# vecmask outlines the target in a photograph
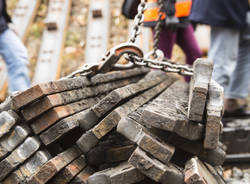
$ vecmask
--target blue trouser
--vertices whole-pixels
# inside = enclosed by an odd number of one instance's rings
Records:
[[[250,36],[250,31],[246,29],[243,33],[237,30],[219,27],[211,27],[211,46],[209,52],[208,57],[214,61],[214,66],[213,79],[223,86],[225,91],[225,97],[229,99],[236,99],[245,98],[249,95],[250,67],[250,39],[247,39],[246,35],[249,34]]]
[[[6,63],[8,72],[8,80],[9,90],[11,94],[15,91],[22,91],[30,87],[30,80],[28,76],[28,58],[27,51],[25,47],[21,41],[15,33],[9,29],[8,29],[1,33],[0,34],[0,54],[3,58]]]

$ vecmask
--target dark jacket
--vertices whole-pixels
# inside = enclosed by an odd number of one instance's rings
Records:
[[[226,27],[236,29],[243,29],[246,25],[246,14],[248,10],[248,0],[193,0],[193,4],[192,9],[190,16],[190,20],[199,23],[207,24],[209,25],[221,27]]]
[[[7,12],[6,1],[7,0],[0,0],[0,32],[1,32],[7,29],[8,27],[8,23],[11,22],[11,19]]]

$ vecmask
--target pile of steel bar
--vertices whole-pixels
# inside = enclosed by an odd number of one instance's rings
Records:
[[[190,84],[185,83],[178,75],[138,67],[120,71],[114,71],[103,74],[98,74],[90,78],[82,76],[39,84],[21,93],[15,94],[7,99],[0,107],[0,182],[4,184],[26,183],[31,184],[55,183],[112,184],[149,184],[153,183],[174,184],[211,184],[224,184],[221,167],[226,156],[223,144],[219,140],[222,126],[221,121],[223,106],[223,88],[211,79],[213,64],[207,59],[198,59],[194,65],[194,75]]]

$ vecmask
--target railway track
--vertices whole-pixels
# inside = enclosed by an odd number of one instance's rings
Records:
[[[44,22],[46,27],[43,33],[42,43],[40,49],[33,80],[32,84],[34,85],[39,83],[46,82],[58,79],[60,74],[61,66],[61,58],[64,46],[66,30],[72,2],[71,0],[64,0],[60,1],[54,0],[49,1],[49,8],[48,12],[47,17]]]
[[[85,63],[95,63],[101,60],[102,57],[108,49],[108,45],[110,32],[110,20],[111,16],[110,7],[110,0],[90,0],[89,10],[88,17],[87,34],[86,38],[87,44],[86,42],[85,57]]]
[[[16,29],[16,30],[18,34],[21,38],[24,43],[27,39],[29,28],[35,17],[38,9],[41,2],[41,0],[31,0],[33,1],[27,0],[20,0],[17,5],[12,17],[12,20],[14,24],[18,29]]]

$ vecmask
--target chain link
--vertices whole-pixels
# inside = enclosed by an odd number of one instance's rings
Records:
[[[161,70],[167,72],[177,73],[181,75],[190,76],[194,75],[193,74],[193,68],[188,65],[180,64],[171,62],[171,61],[165,59],[161,61],[156,60],[152,59],[144,58],[143,59],[137,56],[133,55],[129,56],[129,61],[133,63],[134,65],[141,66],[149,67],[149,68]]]
[[[187,65],[177,64],[167,60],[160,61],[156,60],[141,58],[137,56],[133,55],[127,55],[129,56],[125,57],[128,61],[132,62],[134,65],[139,66],[145,66],[150,68],[157,69],[167,72],[173,72],[182,75],[192,76],[193,74],[193,69]],[[133,31],[129,40],[129,42],[135,43],[138,35],[140,34],[141,24],[142,26],[144,13],[146,6],[145,0],[141,0],[141,2],[138,7],[138,13],[135,17],[134,20],[134,24]],[[159,48],[160,32],[161,34],[162,28],[162,21],[161,21],[164,11],[164,5],[163,0],[158,0],[159,8],[159,15],[156,26],[155,25],[154,31],[154,35],[153,52],[152,56],[156,57],[157,55],[156,53]]]
[[[148,67],[154,69],[158,69],[166,72],[170,72],[177,73],[181,75],[193,76],[193,69],[187,65],[180,64],[174,63],[169,60],[163,59],[165,60],[159,60],[148,58],[139,57],[135,55],[128,54],[125,58],[134,65],[137,66],[143,66]],[[141,0],[141,1],[138,7],[138,14],[135,16],[134,21],[133,29],[128,42],[131,43],[135,43],[138,36],[141,32],[141,27],[144,20],[144,12],[146,8],[146,4],[145,0]],[[152,56],[157,57],[157,53],[159,42],[161,29],[162,27],[161,25],[162,21],[161,21],[163,13],[163,0],[158,0],[159,6],[159,15],[157,23],[154,30],[155,32],[154,37],[153,52]],[[88,76],[94,73],[94,74],[98,73],[98,66],[101,64],[95,64],[91,65],[85,65],[79,70],[74,72],[66,77],[67,78],[73,78],[79,76]],[[117,65],[116,64],[115,69],[120,69],[131,68],[131,65],[123,66]],[[103,60],[102,63],[105,63],[105,60]]]
[[[162,21],[161,21],[163,14],[163,9],[164,7],[163,0],[158,0],[159,8],[159,15],[156,25],[154,29],[154,37],[153,41],[154,39],[153,43],[154,41],[153,46],[153,56],[156,56],[156,52],[159,48],[160,32],[161,34],[162,28]]]
[[[138,35],[140,35],[141,31],[141,27],[144,20],[144,12],[146,8],[146,4],[145,0],[141,0],[141,1],[138,7],[138,12],[134,19],[134,23],[133,28],[129,41],[131,43],[135,43]]]

